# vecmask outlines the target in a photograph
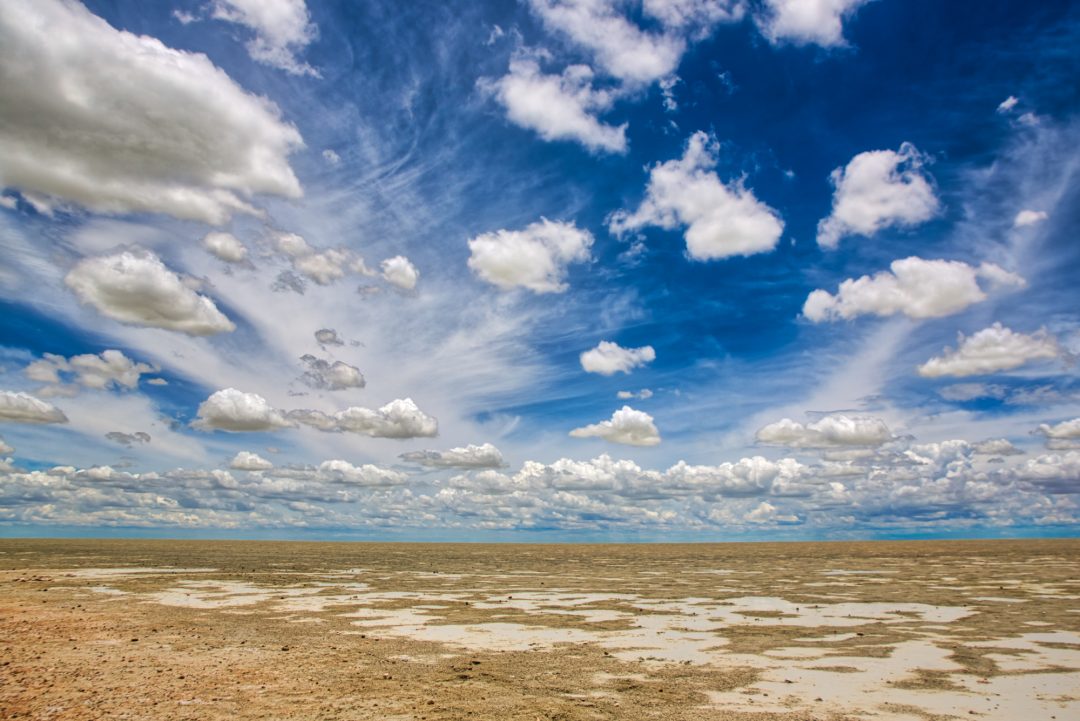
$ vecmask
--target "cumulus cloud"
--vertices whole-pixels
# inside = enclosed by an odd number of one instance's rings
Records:
[[[384,486],[404,484],[409,477],[401,472],[383,468],[369,464],[358,466],[343,460],[329,460],[321,463],[318,467],[319,476],[323,479],[352,485],[367,486]]]
[[[344,341],[339,336],[335,329],[318,329],[314,334],[317,343],[324,346],[340,346],[344,345]]]
[[[272,234],[272,241],[275,249],[283,256],[289,259],[294,270],[304,277],[322,286],[330,285],[350,273],[365,275],[371,275],[363,260],[347,248],[333,248],[316,250],[299,234],[278,231]],[[290,289],[297,290],[294,283]],[[302,292],[302,282],[298,292]]]
[[[233,264],[243,263],[247,258],[248,252],[246,247],[232,234],[224,232],[210,232],[203,238],[202,244],[205,249],[220,260]]]
[[[1017,213],[1014,219],[1013,227],[1018,228],[1030,226],[1043,222],[1048,218],[1048,214],[1044,211],[1038,211],[1027,209],[1023,209]]]
[[[910,227],[929,220],[939,212],[940,205],[933,188],[922,169],[927,160],[911,143],[903,143],[897,152],[890,150],[867,151],[856,155],[845,168],[836,168],[831,175],[834,191],[832,213],[818,223],[817,243],[824,248],[835,248],[842,237],[849,235],[871,236],[885,228],[895,226]]]
[[[576,438],[601,438],[609,442],[637,446],[654,446],[660,443],[661,439],[653,417],[646,413],[624,405],[621,409],[615,411],[611,419],[572,430],[569,435]]]
[[[412,290],[416,287],[420,274],[417,268],[408,258],[399,255],[382,261],[380,265],[383,279],[395,286],[404,290]]]
[[[642,366],[655,360],[656,355],[652,346],[645,346],[637,348],[624,348],[613,342],[601,341],[596,348],[580,353],[580,362],[583,369],[587,372],[608,376],[619,372],[628,374],[634,369]]]
[[[118,31],[78,3],[55,0],[11,0],[0,15],[0,184],[21,190],[28,201],[47,211],[53,198],[104,213],[154,212],[220,225],[235,212],[258,214],[249,199],[257,192],[300,198],[302,189],[289,164],[288,155],[303,144],[297,129],[282,121],[278,108],[263,98],[247,93],[204,55],[170,49],[154,38]]]
[[[296,55],[318,37],[318,29],[311,19],[304,0],[212,0],[212,15],[214,19],[243,25],[255,34],[245,45],[251,58],[257,62],[281,69],[291,74],[319,77],[319,73],[310,66],[297,59]]]
[[[762,443],[800,448],[824,448],[850,446],[860,446],[877,447],[891,440],[893,436],[885,422],[879,418],[862,416],[848,416],[841,414],[834,414],[805,425],[787,418],[768,425],[758,430],[756,436],[757,441]]]
[[[650,399],[654,394],[652,390],[646,388],[637,392],[621,390],[616,395],[619,400],[627,400],[636,398],[639,399]]]
[[[735,256],[746,256],[773,250],[783,233],[784,224],[777,212],[757,199],[741,180],[724,184],[712,169],[716,167],[718,146],[714,138],[703,132],[696,132],[690,138],[682,158],[657,164],[651,168],[645,198],[637,210],[630,212],[623,210],[613,213],[608,220],[608,228],[618,236],[651,225],[671,230],[684,225],[688,256],[696,260],[709,260]]]
[[[982,455],[1003,456],[1020,455],[1024,452],[1017,448],[1007,439],[1002,438],[1000,439],[992,439],[972,444],[972,448],[974,453]]]
[[[124,251],[117,254],[83,259],[65,276],[65,282],[82,303],[93,307],[104,316],[128,325],[153,327],[180,332],[193,336],[206,336],[235,330],[235,325],[219,311],[213,301],[189,288],[181,278],[166,267],[158,257],[147,251]]]
[[[962,377],[985,374],[1014,369],[1030,361],[1057,358],[1063,353],[1056,339],[1043,329],[1031,334],[1017,333],[999,323],[995,323],[967,338],[960,332],[956,349],[946,348],[942,356],[932,358],[917,368],[920,376],[933,378],[945,376]]]
[[[191,423],[192,427],[205,431],[221,430],[231,432],[249,432],[272,431],[294,425],[275,409],[262,397],[256,394],[243,392],[233,388],[227,388],[214,393],[199,405],[197,412],[197,419]]]
[[[960,261],[928,260],[913,256],[891,262],[889,271],[881,271],[874,275],[842,281],[836,296],[822,289],[811,292],[802,308],[804,316],[814,322],[849,319],[868,314],[886,317],[899,313],[914,319],[938,318],[954,314],[986,299],[986,294],[978,281],[983,278],[992,287],[1010,286],[1020,288],[1026,285],[1024,279],[991,263],[984,263],[976,268]]]
[[[777,507],[766,501],[762,501],[759,505],[745,515],[745,520],[755,524],[778,523],[796,523],[800,520],[796,515],[780,513]]]
[[[229,463],[229,468],[236,470],[253,471],[259,471],[268,470],[274,468],[273,463],[261,457],[256,453],[245,451],[239,451]]]
[[[405,453],[400,455],[401,460],[434,468],[455,468],[468,469],[499,468],[505,465],[500,450],[488,442],[481,445],[469,445],[465,447],[453,448],[447,451],[438,451],[428,450]]]
[[[520,231],[501,230],[476,236],[468,241],[470,252],[468,267],[481,278],[505,291],[519,286],[540,293],[562,293],[569,287],[564,281],[569,264],[590,260],[590,249],[595,239],[589,231],[577,228],[573,223],[553,221],[543,218]]]
[[[137,444],[145,444],[151,442],[151,437],[147,432],[137,431],[133,433],[128,433],[117,431],[112,431],[105,434],[106,439],[114,442],[129,448]]]
[[[1070,419],[1053,425],[1045,423],[1039,425],[1036,432],[1046,437],[1045,445],[1049,450],[1066,450],[1080,448],[1080,418]]]
[[[871,0],[765,0],[755,19],[762,33],[774,44],[788,42],[798,45],[816,44],[825,47],[843,46],[847,43],[843,34],[843,22],[853,16],[858,9]]]
[[[438,420],[422,412],[411,398],[393,400],[376,410],[360,407],[350,407],[332,414],[328,414],[318,411],[302,409],[291,411],[287,414],[288,419],[310,426],[325,432],[348,432],[375,437],[404,439],[418,437],[435,437],[438,433]]]
[[[70,382],[84,388],[97,389],[132,389],[138,386],[141,375],[158,371],[157,367],[133,361],[118,350],[108,349],[99,354],[83,354],[70,357],[47,353],[40,359],[29,364],[23,371],[27,378],[48,385],[41,391],[46,395],[74,395],[79,389],[60,385]]]
[[[481,82],[481,87],[492,93],[506,110],[508,119],[516,125],[536,132],[545,140],[575,140],[594,152],[625,153],[627,148],[626,125],[614,126],[602,123],[596,116],[611,108],[616,96],[614,91],[593,88],[593,71],[585,65],[570,65],[559,75],[545,74],[534,59],[519,57],[511,61],[508,74],[497,80]]]
[[[0,421],[33,424],[62,423],[68,422],[67,416],[56,407],[31,395],[22,392],[0,391]]]
[[[1049,493],[1066,494],[1080,494],[1080,452],[1071,450],[1065,453],[1044,455],[1029,460],[1012,472],[1015,477],[1032,484]]]
[[[5,456],[14,453],[15,449],[4,440],[3,437],[0,437],[0,456]]]
[[[300,359],[307,369],[302,378],[304,383],[313,388],[329,390],[343,390],[351,388],[363,388],[366,383],[364,378],[358,368],[340,361],[330,362],[305,353]]]

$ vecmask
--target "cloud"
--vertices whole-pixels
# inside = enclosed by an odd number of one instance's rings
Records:
[[[236,470],[255,471],[259,471],[268,470],[274,468],[273,463],[261,457],[255,453],[246,451],[239,451],[229,463],[229,468]]]
[[[336,346],[340,346],[344,345],[344,341],[339,336],[336,330],[332,329],[318,329],[314,334],[316,340],[319,344],[324,346],[329,345]]]
[[[435,451],[429,450],[404,453],[399,456],[402,460],[434,468],[457,468],[466,469],[499,468],[505,465],[500,450],[488,442],[481,445],[469,445],[465,447],[453,448],[447,451]]]
[[[302,378],[303,382],[310,387],[319,389],[332,390],[340,390],[365,387],[365,380],[358,368],[340,361],[330,362],[305,353],[300,359],[307,368]]]
[[[334,150],[330,149],[324,149],[322,153],[322,157],[326,160],[326,162],[333,166],[337,165],[341,162],[341,158]]]
[[[210,232],[203,238],[202,244],[205,249],[220,260],[233,264],[243,263],[247,258],[248,253],[247,249],[239,240],[229,233],[221,232]]]
[[[1043,222],[1048,218],[1048,214],[1044,211],[1037,211],[1025,209],[1018,212],[1014,219],[1013,226],[1015,228],[1025,227],[1037,224]]]
[[[835,296],[822,289],[811,292],[802,308],[804,316],[814,322],[849,319],[868,314],[886,317],[899,313],[914,319],[938,318],[954,314],[986,299],[986,294],[977,281],[981,278],[987,280],[991,286],[1011,286],[1021,288],[1027,284],[1024,279],[991,263],[983,263],[977,268],[960,261],[928,260],[913,256],[891,262],[889,271],[880,271],[876,275],[844,280]]]
[[[68,418],[64,413],[54,406],[35,397],[22,392],[0,391],[0,422],[9,422],[33,424],[68,423]]]
[[[830,174],[834,189],[832,213],[818,223],[817,244],[824,248],[835,248],[842,237],[849,235],[872,236],[881,230],[892,226],[911,227],[935,217],[941,206],[930,182],[920,170],[927,160],[911,143],[901,143],[899,151],[885,150],[868,151],[856,155],[845,168],[837,168]]]
[[[1045,492],[1059,494],[1080,494],[1080,452],[1070,451],[1062,454],[1050,454],[1031,459],[1012,472],[1015,477],[1035,485]]]
[[[4,441],[3,437],[0,437],[0,456],[6,456],[15,452],[15,448]]]
[[[212,15],[215,19],[242,25],[253,31],[254,36],[245,46],[251,58],[257,62],[286,71],[291,74],[319,77],[319,73],[307,64],[298,60],[296,55],[318,37],[318,29],[311,19],[304,0],[212,0]]]
[[[647,413],[625,406],[614,412],[611,419],[572,430],[569,435],[576,438],[585,438],[596,437],[614,443],[638,446],[654,446],[660,443],[661,439],[653,418]]]
[[[799,522],[799,518],[795,515],[791,514],[781,514],[775,505],[763,500],[758,506],[744,516],[745,520],[755,524],[776,523],[795,523]]]
[[[878,418],[862,416],[851,417],[841,414],[836,414],[823,417],[817,421],[805,425],[786,418],[759,429],[756,434],[756,440],[761,443],[799,448],[825,448],[849,446],[877,447],[893,439],[893,435],[884,421]]]
[[[481,81],[480,87],[493,94],[506,110],[508,119],[516,125],[536,132],[545,140],[575,140],[594,152],[626,153],[626,124],[615,126],[603,124],[595,116],[610,109],[616,96],[614,91],[593,89],[593,71],[585,65],[572,65],[566,68],[561,75],[544,74],[535,60],[524,58],[516,58],[511,61],[508,74],[495,81]]]
[[[1022,455],[1024,452],[1017,448],[1006,438],[988,440],[972,444],[974,454],[1000,456]]]
[[[159,371],[156,367],[143,363],[137,363],[118,350],[108,348],[99,355],[85,354],[69,357],[47,353],[40,359],[29,364],[23,371],[27,378],[56,387],[71,379],[79,386],[92,389],[132,389],[138,386],[141,375]],[[68,392],[53,393],[60,395],[72,395],[79,389],[75,388]]]
[[[106,439],[112,441],[129,448],[136,444],[143,444],[151,442],[151,437],[148,433],[140,431],[132,433],[128,433],[117,431],[112,431],[105,434]]]
[[[318,251],[307,243],[303,237],[297,234],[278,231],[272,234],[272,239],[275,249],[282,255],[289,259],[295,271],[319,285],[325,286],[333,283],[351,273],[370,275],[371,273],[366,267],[363,260],[347,248],[332,248]]]
[[[825,47],[846,46],[846,41],[843,35],[843,22],[853,16],[858,9],[871,0],[765,0],[761,10],[755,17],[756,23],[767,39],[774,44],[789,42],[796,45],[816,44]]]
[[[741,180],[724,184],[712,169],[716,166],[718,146],[715,140],[703,132],[696,132],[689,138],[683,158],[656,164],[651,168],[645,198],[637,210],[631,213],[624,210],[617,211],[608,218],[608,229],[617,236],[652,225],[670,230],[686,225],[685,237],[688,255],[695,260],[710,260],[734,256],[746,256],[773,250],[783,233],[784,224],[777,212],[757,199]]]
[[[468,241],[470,252],[468,267],[482,279],[504,290],[522,286],[537,293],[561,293],[569,288],[564,281],[568,264],[589,260],[594,238],[589,231],[577,228],[573,223],[553,221],[543,218],[520,231],[501,230],[476,236]]]
[[[256,394],[243,392],[232,387],[215,392],[199,405],[197,412],[197,419],[191,423],[192,428],[205,431],[251,432],[274,431],[294,425],[275,409],[262,397]]]
[[[646,388],[636,392],[622,390],[617,392],[616,397],[621,400],[627,400],[636,398],[641,399],[650,399],[654,394],[652,390]]]
[[[1039,425],[1036,432],[1046,437],[1046,448],[1053,450],[1066,450],[1080,448],[1080,417],[1052,425],[1044,423]]]
[[[376,410],[360,407],[350,407],[332,414],[303,409],[291,411],[287,414],[287,418],[325,432],[349,432],[373,437],[402,439],[420,437],[435,437],[438,433],[438,420],[422,412],[410,398],[394,400]]]
[[[321,479],[345,484],[364,486],[382,486],[399,485],[405,483],[409,477],[405,474],[400,472],[382,468],[369,464],[358,466],[343,460],[329,460],[321,463],[317,469]]]
[[[0,15],[0,176],[6,186],[20,189],[28,201],[47,211],[52,198],[75,203],[101,213],[153,212],[220,225],[235,212],[259,214],[248,200],[256,192],[299,198],[302,189],[288,162],[288,155],[303,144],[297,129],[281,120],[278,108],[265,99],[247,93],[204,55],[174,50],[155,39],[116,30],[78,3],[55,0],[10,0]]]
[[[583,369],[587,372],[608,376],[620,372],[628,375],[633,369],[643,366],[655,360],[656,355],[652,346],[645,346],[637,348],[624,348],[615,343],[607,341],[601,341],[596,348],[587,351],[580,354],[580,362]]]
[[[961,332],[958,337],[958,346],[955,350],[947,347],[942,357],[933,357],[917,368],[920,376],[933,378],[945,376],[961,377],[986,374],[1013,369],[1033,360],[1058,358],[1063,352],[1056,339],[1043,329],[1029,335],[1015,332],[999,323],[994,324],[966,338]]]
[[[408,258],[399,255],[382,261],[381,266],[383,280],[403,290],[412,290],[416,287],[420,274],[418,270]]]
[[[148,251],[124,251],[119,254],[82,259],[65,277],[65,283],[84,304],[90,305],[104,316],[128,325],[162,328],[195,336],[206,336],[235,330],[235,325],[219,311],[213,301],[191,289],[156,256]]]
[[[1019,102],[1017,97],[1011,95],[1001,102],[997,108],[997,112],[1002,113],[1006,113],[1012,110]]]

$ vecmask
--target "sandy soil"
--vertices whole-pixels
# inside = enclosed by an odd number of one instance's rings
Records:
[[[545,720],[628,719],[802,720],[1080,719],[1080,540],[901,543],[555,546],[120,541],[0,540],[0,718],[69,719],[454,719]]]

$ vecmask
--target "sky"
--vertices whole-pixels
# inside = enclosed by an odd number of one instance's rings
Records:
[[[695,541],[1076,535],[1080,527],[1080,244],[1080,6],[1066,0],[944,3],[933,0],[522,0],[426,2],[287,0],[7,0],[0,18],[0,535],[146,536],[479,541]]]

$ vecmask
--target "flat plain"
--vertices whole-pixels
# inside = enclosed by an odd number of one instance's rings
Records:
[[[594,719],[849,720],[978,718],[1027,721],[1080,718],[1080,540],[644,545],[508,545],[0,539],[0,718],[69,719],[471,719],[584,721]]]

